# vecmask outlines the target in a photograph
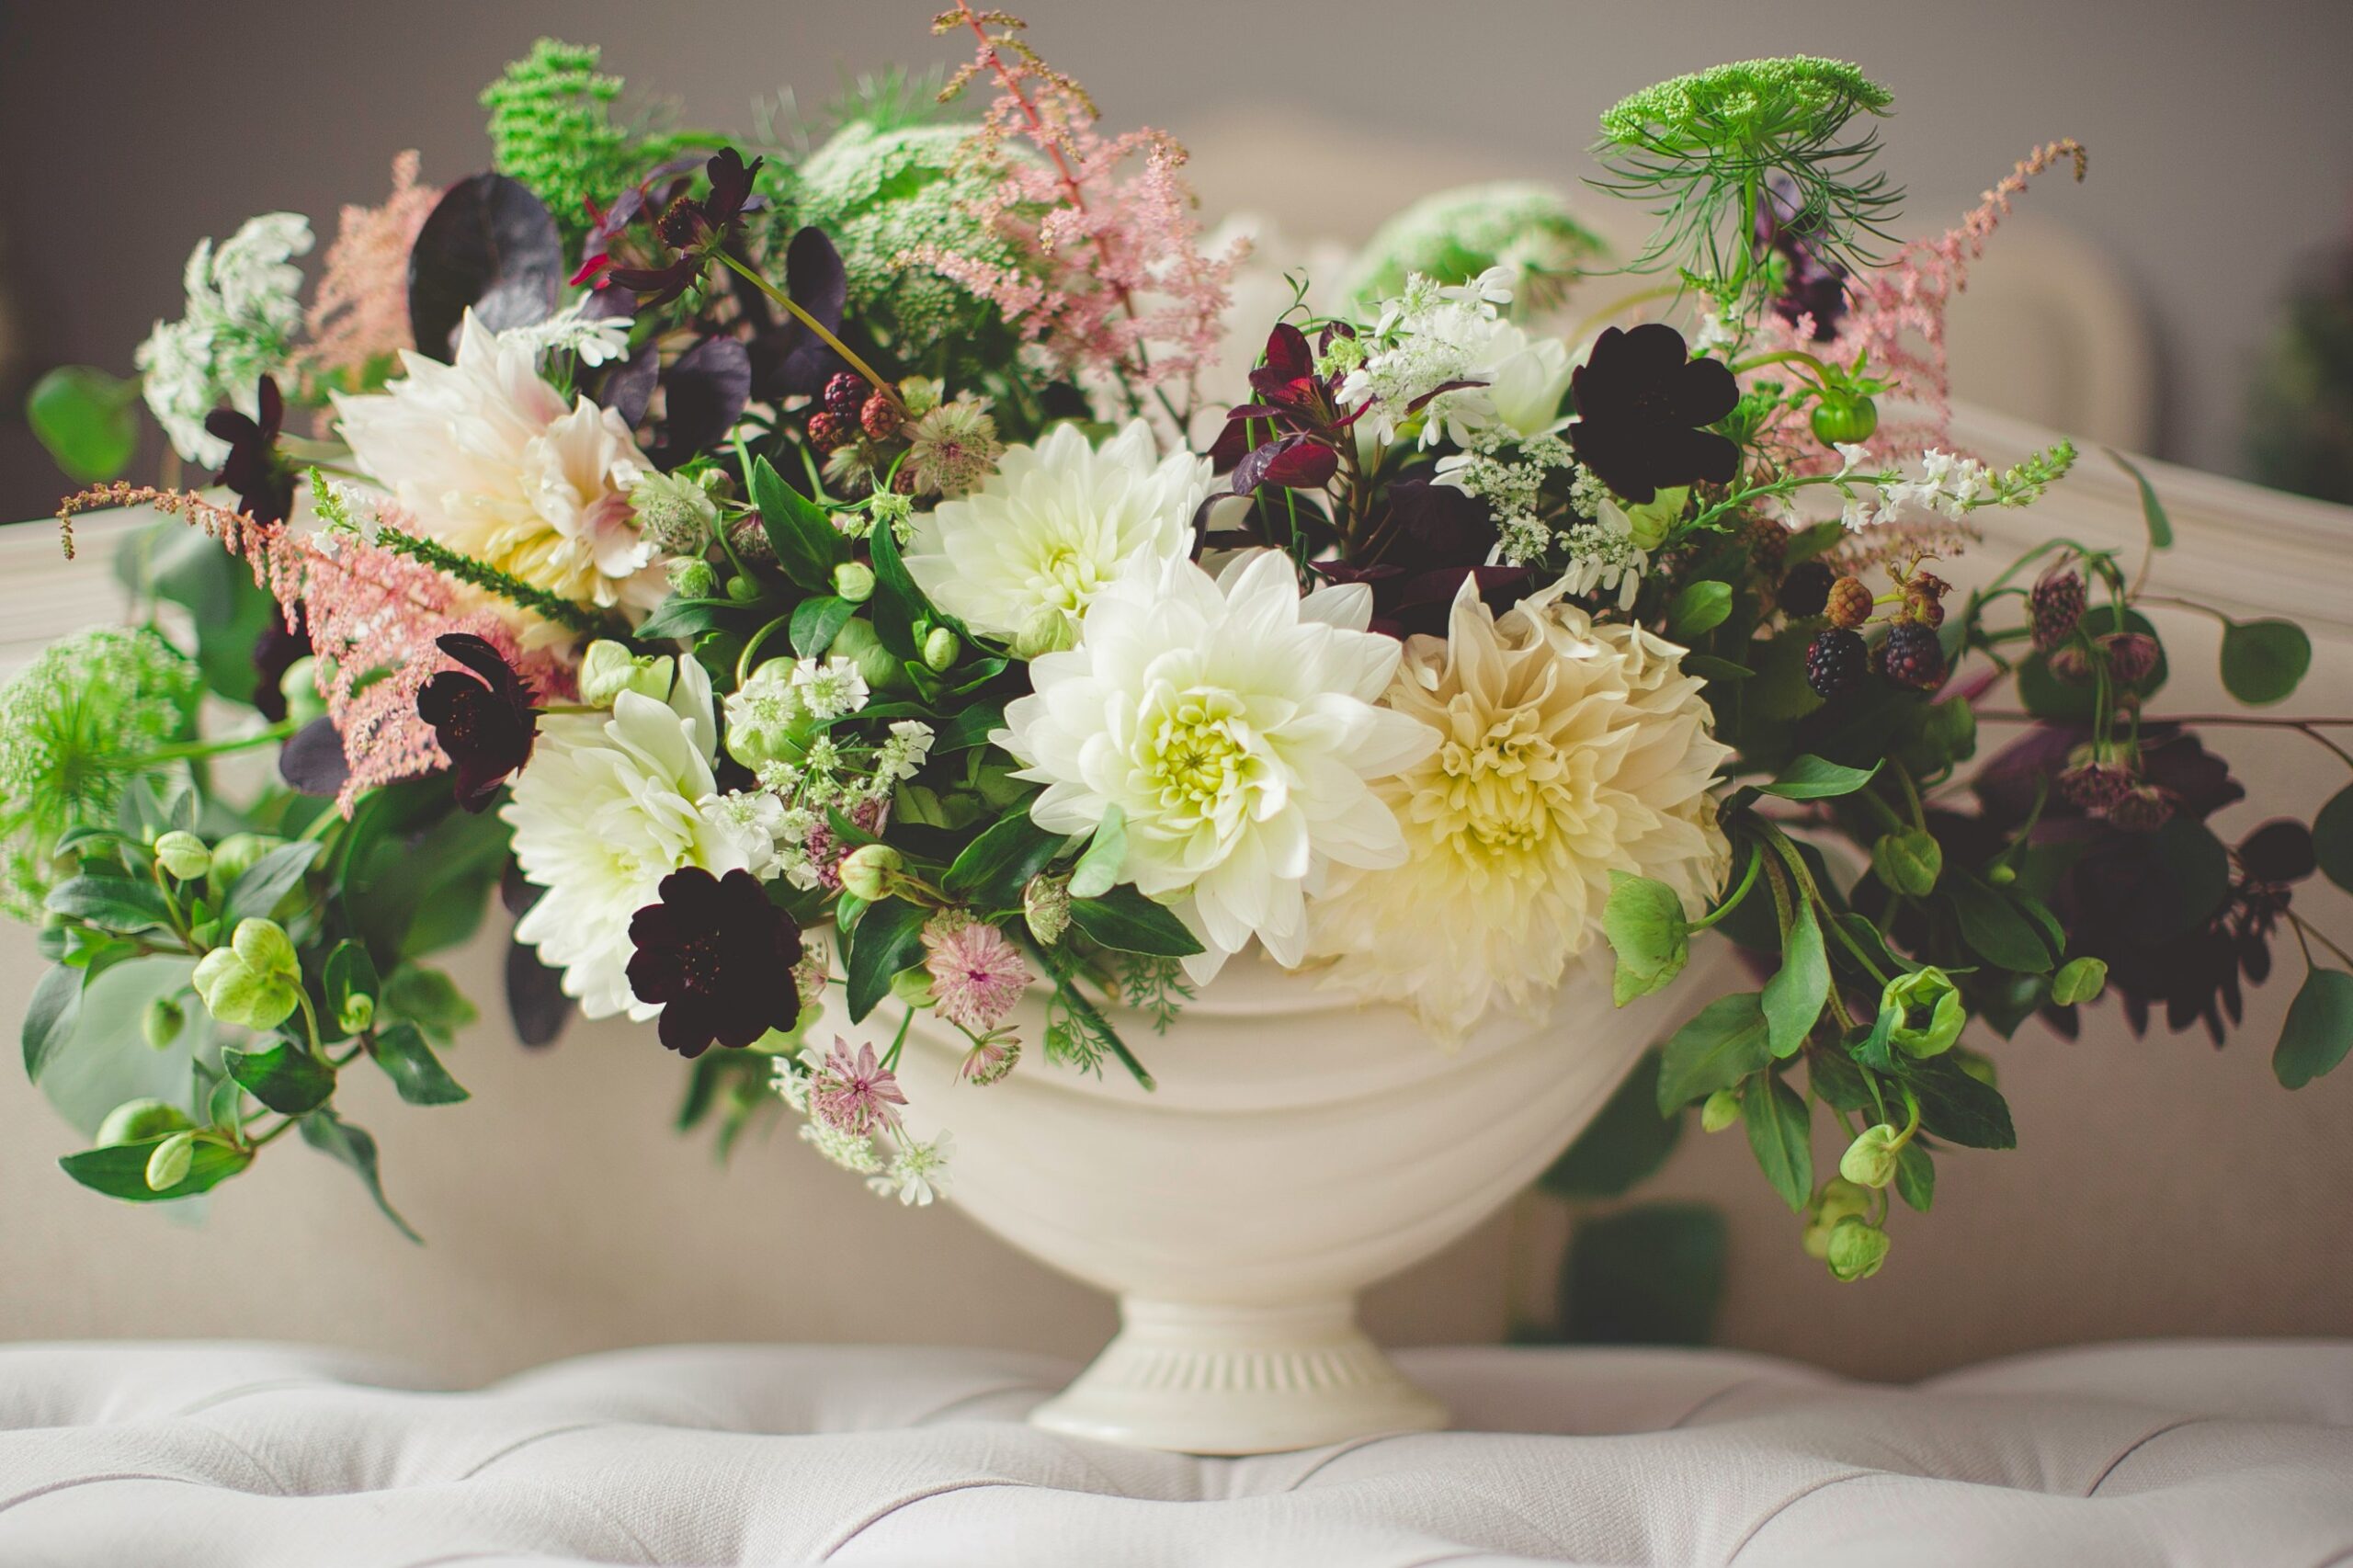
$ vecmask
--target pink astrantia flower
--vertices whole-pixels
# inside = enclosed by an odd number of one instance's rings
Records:
[[[1029,986],[1031,974],[1017,948],[996,926],[958,915],[945,915],[932,918],[921,935],[936,1006],[939,1016],[976,1034],[985,1034],[999,1025]]]
[[[847,1040],[838,1036],[825,1060],[811,1074],[807,1088],[811,1116],[834,1131],[854,1137],[867,1137],[879,1131],[894,1131],[898,1124],[898,1108],[907,1103],[892,1071],[881,1065],[871,1043],[864,1044],[853,1058]]]

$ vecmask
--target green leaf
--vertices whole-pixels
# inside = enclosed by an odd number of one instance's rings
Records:
[[[1145,956],[1180,958],[1203,952],[1202,945],[1170,909],[1145,897],[1130,885],[1122,885],[1097,898],[1073,900],[1070,909],[1072,926],[1100,947]]]
[[[920,640],[915,632],[915,622],[927,619],[938,619],[905,569],[892,528],[880,526],[868,538],[877,586],[868,604],[877,637],[888,650],[904,660],[920,660]]]
[[[325,1016],[321,1022],[340,1031],[337,1038],[350,1031],[342,1029],[341,1020],[353,995],[367,995],[372,1006],[381,996],[382,982],[364,945],[355,939],[345,939],[330,952],[322,971],[322,985],[325,1005]]]
[[[795,584],[813,594],[831,594],[833,567],[850,559],[849,541],[835,528],[823,508],[788,485],[766,458],[756,459],[750,474],[750,494],[780,568]]]
[[[305,1142],[346,1165],[360,1176],[380,1210],[411,1241],[422,1245],[422,1238],[387,1201],[381,1180],[377,1146],[370,1133],[344,1121],[331,1109],[323,1108],[301,1119],[297,1125]]]
[[[102,483],[119,476],[136,453],[139,428],[137,414],[139,384],[86,366],[63,366],[51,369],[33,384],[26,403],[26,418],[36,437],[69,478],[82,485]]]
[[[1026,800],[1006,814],[959,854],[942,879],[941,888],[951,896],[990,910],[1017,905],[1025,885],[1054,858],[1063,835],[1048,834],[1031,820]]]
[[[1964,873],[1945,879],[1944,891],[1958,917],[1963,937],[1977,953],[1994,966],[2034,973],[2047,972],[2052,966],[2052,957],[2034,923],[2004,894],[1974,877]]]
[[[1663,1117],[1655,1106],[1660,1055],[1655,1048],[1644,1052],[1593,1120],[1538,1181],[1542,1190],[1566,1199],[1599,1199],[1621,1196],[1657,1172],[1678,1142],[1685,1122],[1681,1113]]]
[[[674,597],[665,599],[635,630],[631,636],[642,642],[685,640],[722,629],[722,618],[745,608],[734,601],[719,599],[699,600]]]
[[[1123,869],[1126,855],[1126,821],[1123,809],[1115,803],[1108,805],[1086,850],[1074,868],[1067,889],[1074,899],[1100,897],[1110,890]]]
[[[926,910],[893,897],[869,907],[849,938],[846,959],[847,999],[852,1022],[862,1021],[889,993],[892,978],[919,960],[921,932],[926,917]]]
[[[2137,485],[2149,540],[2154,550],[2170,549],[2174,542],[2173,531],[2166,513],[2152,485],[2138,466],[2110,448],[2108,455],[2133,479]]]
[[[1886,980],[1915,967],[1897,957],[1871,919],[1850,910],[1835,917],[1834,926],[1878,966],[1878,974],[1872,974],[1857,960],[1847,941],[1841,941],[1828,950],[1838,966],[1875,987],[1883,984]]]
[[[379,1017],[413,1022],[427,1036],[447,1045],[457,1029],[473,1023],[480,1014],[446,972],[412,962],[403,962],[384,981],[379,997]]]
[[[239,878],[227,897],[222,917],[223,929],[233,929],[237,921],[249,917],[267,918],[302,877],[322,848],[318,842],[306,840],[284,844],[268,851]]]
[[[1668,613],[1667,632],[1670,637],[1686,643],[1722,624],[1731,615],[1733,605],[1733,585],[1720,580],[1705,579],[1688,583],[1673,601]]]
[[[1914,897],[1924,897],[1933,892],[1942,869],[1942,849],[1934,835],[1917,829],[1906,829],[1882,835],[1872,846],[1872,867],[1881,882],[1893,892]]]
[[[1929,1153],[1915,1139],[1904,1145],[1899,1153],[1894,1186],[1903,1201],[1916,1211],[1927,1212],[1932,1207],[1936,1178],[1934,1164]]]
[[[1664,882],[1613,869],[1609,896],[1604,911],[1603,929],[1617,960],[1613,974],[1613,1003],[1619,1006],[1665,987],[1681,972],[1688,959],[1688,926],[1679,896]]]
[[[1782,966],[1763,987],[1761,1007],[1768,1028],[1769,1049],[1773,1057],[1786,1059],[1802,1048],[1826,1004],[1831,974],[1822,933],[1810,900],[1802,897],[1797,903],[1792,926],[1784,936]]]
[[[269,1109],[290,1116],[303,1116],[325,1102],[335,1092],[337,1075],[334,1069],[302,1048],[282,1040],[264,1051],[250,1052],[225,1048],[221,1054],[225,1073]]]
[[[2334,1069],[2353,1047],[2353,975],[2340,971],[2314,968],[2308,973],[2289,1011],[2272,1058],[2273,1070],[2281,1085],[2292,1090],[2301,1087]]]
[[[1756,672],[1728,659],[1701,653],[1687,653],[1680,661],[1678,667],[1682,673],[1701,677],[1710,682],[1739,682],[1753,678]]]
[[[168,925],[168,911],[163,892],[152,882],[132,877],[84,874],[71,879],[51,889],[45,901],[47,909],[119,933],[131,934]]]
[[[60,966],[46,971],[28,1003],[21,1030],[22,1055],[28,1081],[38,1082],[52,1056],[72,1038],[79,1013],[85,977],[84,971]]]
[[[1654,1204],[1585,1219],[1576,1225],[1563,1260],[1561,1290],[1563,1333],[1573,1341],[1590,1344],[1703,1345],[1711,1337],[1725,1283],[1726,1224],[1717,1210],[1698,1204]]]
[[[459,1103],[470,1099],[470,1094],[449,1074],[416,1026],[403,1021],[375,1034],[373,1058],[392,1081],[403,1101],[426,1106]]]
[[[1774,780],[1759,787],[1762,792],[1790,800],[1811,800],[1839,797],[1858,791],[1871,780],[1881,765],[1876,762],[1868,770],[1838,765],[1813,754],[1802,754],[1790,762]]]
[[[2321,870],[2339,887],[2353,892],[2353,786],[2348,786],[2331,798],[2315,816],[2312,827],[2314,852]]]
[[[1851,1059],[1837,1051],[1815,1050],[1806,1055],[1810,1089],[1825,1103],[1841,1110],[1855,1111],[1876,1105],[1868,1083]]]
[[[1768,1031],[1758,992],[1732,994],[1711,1003],[1672,1036],[1663,1049],[1656,1103],[1662,1113],[1669,1113],[1722,1088],[1731,1086],[1769,1063]]]
[[[828,649],[844,625],[854,616],[857,605],[831,594],[807,598],[792,609],[787,633],[796,655],[804,658],[819,657]]]
[[[1743,1119],[1754,1154],[1768,1179],[1793,1213],[1803,1210],[1812,1196],[1811,1105],[1776,1074],[1761,1072],[1749,1079],[1742,1096]]]
[[[159,1191],[147,1186],[147,1164],[155,1147],[176,1134],[167,1133],[145,1140],[89,1150],[63,1157],[59,1165],[78,1183],[109,1197],[131,1202],[150,1202],[187,1198],[207,1190],[245,1168],[253,1157],[250,1152],[232,1148],[207,1139],[195,1142],[188,1169],[175,1184]]]
[[[1004,706],[1002,702],[989,701],[961,708],[937,723],[931,756],[942,756],[985,744],[991,732],[1004,726]]]
[[[1908,1059],[1904,1077],[1920,1102],[1923,1125],[1933,1135],[1949,1142],[1974,1148],[2005,1149],[2016,1147],[2016,1134],[2006,1100],[1996,1089],[1971,1075],[1951,1054],[1918,1061]]]
[[[2298,625],[2283,619],[2268,619],[2246,622],[2226,621],[2221,642],[2221,677],[2225,687],[2240,703],[2255,707],[2275,703],[2291,695],[2310,667],[2313,649],[2308,636]]]

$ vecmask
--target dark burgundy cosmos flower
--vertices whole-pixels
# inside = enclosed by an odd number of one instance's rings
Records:
[[[744,869],[732,870],[722,878],[690,866],[665,877],[658,886],[660,902],[637,910],[629,929],[635,950],[625,973],[637,998],[663,1008],[657,1030],[663,1045],[687,1058],[697,1057],[713,1042],[736,1050],[748,1046],[769,1029],[790,1029],[801,1010],[791,971],[803,954],[799,930],[786,914],[769,902],[759,881]]]
[[[1737,472],[1739,449],[1730,438],[1699,428],[1728,416],[1739,401],[1739,390],[1731,369],[1719,359],[1690,358],[1683,335],[1665,324],[1650,323],[1627,330],[1610,327],[1597,339],[1586,364],[1573,372],[1572,386],[1578,417],[1567,432],[1577,457],[1625,501],[1640,505],[1654,500],[1658,489],[1698,483],[1729,483]]]
[[[754,179],[764,160],[756,157],[747,165],[733,148],[724,148],[706,163],[710,192],[699,201],[682,194],[670,202],[653,224],[660,242],[678,253],[661,266],[651,267],[607,267],[598,280],[600,288],[607,279],[637,292],[642,307],[660,307],[679,298],[701,279],[710,260],[732,239],[751,198]]]
[[[1782,176],[1770,180],[1756,211],[1756,238],[1759,246],[1779,252],[1785,265],[1783,290],[1772,302],[1776,313],[1792,325],[1809,315],[1813,320],[1812,340],[1821,342],[1834,338],[1847,310],[1845,267],[1822,256],[1812,243],[1817,220],[1801,209],[1794,183]]]
[[[452,633],[436,640],[440,651],[472,672],[443,671],[426,682],[416,699],[417,713],[434,731],[437,742],[450,760],[458,803],[472,812],[485,810],[505,780],[523,767],[532,752],[537,719],[531,689],[487,641],[472,633]]]
[[[280,460],[276,450],[284,412],[283,399],[274,378],[265,375],[259,380],[258,419],[229,407],[216,409],[207,415],[204,426],[210,435],[229,444],[230,451],[214,482],[233,491],[240,497],[240,509],[260,523],[283,523],[290,510],[294,486],[293,472]]]
[[[257,711],[273,723],[285,720],[290,710],[282,687],[285,675],[296,662],[314,653],[307,629],[307,612],[298,602],[290,626],[284,615],[271,615],[256,642],[251,656],[256,680],[252,701]]]

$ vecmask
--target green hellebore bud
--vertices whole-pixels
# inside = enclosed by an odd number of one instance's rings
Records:
[[[210,872],[214,892],[224,896],[244,874],[271,850],[281,846],[286,840],[271,835],[239,832],[224,838],[212,847]]]
[[[1033,937],[1043,946],[1053,947],[1069,926],[1071,900],[1067,877],[1042,874],[1032,877],[1023,891],[1023,911],[1025,923]]]
[[[609,708],[622,691],[634,691],[658,701],[666,701],[675,676],[676,660],[668,654],[634,655],[625,644],[608,640],[592,641],[583,655],[577,679],[580,700],[590,707]]]
[[[1934,835],[1913,828],[1887,834],[1877,840],[1872,850],[1872,865],[1881,881],[1892,891],[1915,897],[1925,897],[1933,891],[1941,872],[1941,848]]]
[[[852,561],[840,563],[833,571],[833,585],[836,596],[853,604],[866,602],[871,596],[877,584],[873,570],[864,562]]]
[[[126,1101],[114,1108],[98,1126],[94,1142],[101,1147],[137,1142],[189,1128],[192,1124],[187,1114],[178,1107],[157,1097],[142,1097]]]
[[[1967,1016],[1960,993],[1950,979],[1941,969],[1927,967],[1916,972],[1900,975],[1887,983],[1881,1001],[1881,1011],[1895,1011],[1890,1040],[1893,1045],[1918,1058],[1933,1057],[1949,1049],[1956,1042]]]
[[[192,1131],[182,1131],[171,1134],[151,1151],[145,1168],[144,1179],[149,1190],[162,1192],[176,1185],[187,1176],[191,1166],[196,1133]]]
[[[945,671],[954,664],[959,654],[959,642],[955,634],[946,627],[934,627],[926,635],[922,645],[922,659],[926,666],[936,673]]]
[[[828,655],[848,658],[856,662],[870,690],[878,692],[905,692],[913,687],[903,661],[884,647],[870,621],[862,617],[855,617],[842,625],[827,651]]]
[[[1722,1088],[1711,1094],[1703,1104],[1700,1114],[1700,1123],[1704,1131],[1711,1133],[1722,1131],[1740,1121],[1742,1115],[1741,1098],[1737,1091],[1731,1088]]]
[[[2108,971],[2105,960],[2089,957],[2081,957],[2068,962],[2058,971],[2052,981],[2052,1000],[2059,1006],[2074,1006],[2089,1003],[2097,999],[2104,990]]]
[[[919,965],[900,971],[891,982],[891,994],[901,1004],[911,1006],[930,1006],[934,1001],[931,976],[927,970]]]
[[[1851,1216],[1867,1214],[1872,1203],[1869,1190],[1843,1178],[1833,1178],[1817,1193],[1811,1207],[1809,1221],[1802,1239],[1802,1246],[1807,1255],[1818,1261],[1826,1260],[1829,1235],[1836,1226]]]
[[[748,604],[757,599],[762,592],[760,584],[748,574],[739,574],[730,578],[725,585],[724,591],[727,597],[740,604]]]
[[[1631,542],[1638,549],[1654,550],[1663,544],[1675,523],[1680,519],[1688,497],[1688,485],[1659,488],[1651,501],[1623,508],[1631,534]]]
[[[294,1012],[301,1002],[299,960],[283,928],[267,919],[248,918],[240,922],[228,947],[213,949],[198,963],[191,981],[210,1014],[222,1022],[259,1029],[274,1028]]]
[[[1898,1152],[1899,1130],[1882,1122],[1867,1128],[1854,1140],[1841,1158],[1838,1168],[1842,1179],[1870,1188],[1882,1188],[1894,1179],[1899,1162]]]
[[[1871,1277],[1883,1266],[1891,1244],[1887,1233],[1858,1217],[1850,1216],[1840,1221],[1829,1233],[1824,1260],[1833,1277],[1843,1282],[1853,1282]]]
[[[844,858],[838,868],[843,890],[869,903],[883,898],[888,875],[898,870],[904,863],[898,851],[887,845],[871,844],[859,846]]]
[[[158,862],[167,873],[183,881],[204,878],[210,870],[213,858],[210,848],[195,834],[182,830],[174,830],[164,835],[155,841],[154,851]]]
[[[142,1016],[142,1032],[148,1045],[157,1051],[166,1050],[177,1039],[185,1024],[185,1011],[172,997],[157,995],[149,1002]]]
[[[1009,645],[1016,657],[1028,661],[1071,647],[1076,640],[1076,622],[1058,607],[1040,607],[1026,618]]]
[[[713,597],[719,592],[717,573],[708,562],[698,559],[689,559],[674,563],[669,572],[668,580],[673,592],[683,598],[700,599]]]
[[[372,1027],[375,1016],[375,1005],[371,994],[355,991],[346,997],[338,1016],[338,1025],[347,1034],[360,1034]]]
[[[319,665],[316,657],[305,655],[290,664],[279,680],[278,689],[287,706],[288,718],[299,725],[311,722],[327,714],[326,703],[319,692]]]

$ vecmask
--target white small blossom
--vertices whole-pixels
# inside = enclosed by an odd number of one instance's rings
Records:
[[[770,1083],[771,1089],[794,1111],[806,1116],[808,1109],[806,1074],[797,1071],[786,1058],[779,1056],[773,1062]]]
[[[882,1160],[870,1137],[848,1133],[813,1119],[801,1124],[798,1137],[810,1144],[825,1159],[839,1167],[858,1175],[871,1175],[882,1169]]]
[[[866,705],[870,689],[856,661],[837,654],[825,660],[805,658],[796,661],[791,676],[791,687],[812,718],[823,722],[857,712]]]
[[[765,790],[710,793],[697,802],[699,812],[733,846],[746,870],[764,881],[778,874],[781,865],[780,844],[785,809],[782,800]]]
[[[628,358],[633,316],[587,316],[583,312],[595,296],[584,295],[565,308],[533,324],[511,329],[502,335],[508,341],[518,342],[542,356],[551,352],[575,354],[585,366],[595,368]]]
[[[199,241],[184,267],[185,310],[180,322],[159,322],[134,355],[145,400],[181,458],[197,466],[214,469],[226,458],[228,445],[204,429],[205,417],[223,402],[251,416],[258,413],[258,380],[282,371],[303,317],[299,299],[303,278],[290,258],[307,254],[314,244],[307,220],[296,213],[277,212],[251,218],[224,242]]]
[[[1462,284],[1445,287],[1438,290],[1439,298],[1473,305],[1508,306],[1514,297],[1512,268],[1494,265]]]
[[[1729,347],[1735,341],[1733,329],[1720,312],[1711,312],[1700,318],[1693,337],[1691,350],[1694,356],[1705,355],[1711,349]]]
[[[1862,443],[1835,442],[1835,450],[1842,461],[1837,474],[1842,477],[1852,473],[1869,459],[1868,448]]]
[[[889,736],[877,750],[874,767],[877,779],[886,785],[915,777],[928,756],[936,735],[930,726],[919,721],[903,720],[892,723]]]
[[[895,1153],[884,1174],[869,1177],[868,1187],[881,1197],[896,1197],[904,1206],[926,1206],[947,1191],[947,1163],[952,1148],[952,1136],[944,1131],[929,1142],[911,1142]]]

